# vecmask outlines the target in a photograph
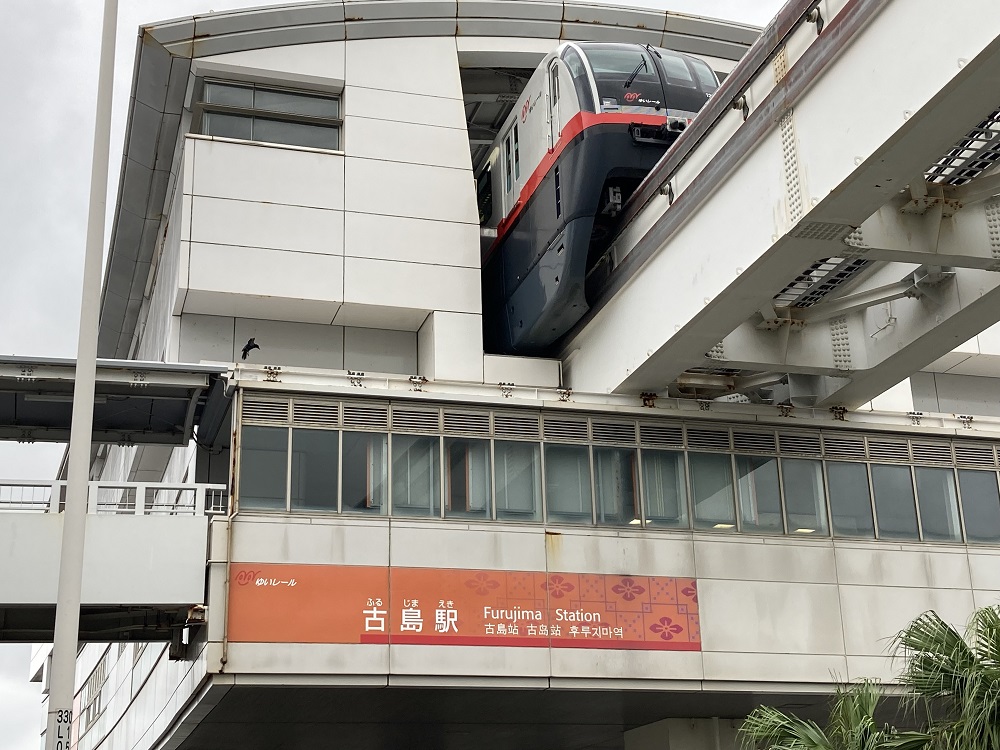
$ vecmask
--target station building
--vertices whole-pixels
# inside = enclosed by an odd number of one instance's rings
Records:
[[[798,85],[814,45],[854,33],[828,64],[861,59],[903,3],[818,3],[793,3],[765,30],[665,11],[534,0],[328,0],[157,22],[140,29],[114,228],[103,293],[99,357],[169,378],[186,367],[205,382],[187,394],[189,434],[157,446],[142,438],[183,414],[121,429],[95,452],[96,512],[182,515],[175,484],[218,488],[196,496],[198,523],[154,540],[135,525],[135,569],[155,571],[138,615],[125,594],[91,596],[117,624],[88,633],[78,661],[75,747],[84,750],[265,750],[337,743],[356,748],[734,749],[740,719],[761,702],[818,715],[837,681],[894,677],[887,643],[911,618],[930,608],[955,623],[1000,598],[1000,423],[990,307],[955,313],[957,341],[922,345],[924,358],[875,360],[879,337],[904,332],[916,307],[945,327],[951,318],[926,307],[964,277],[958,253],[908,269],[909,288],[885,282],[910,256],[883,254],[868,223],[854,253],[792,256],[788,274],[774,273],[785,236],[815,242],[822,201],[810,203],[806,180],[826,179],[816,162],[787,156],[815,125],[804,88],[795,123],[767,97]],[[732,143],[764,117],[781,191],[769,191],[755,153],[738,160],[711,196],[744,195],[756,218],[727,229],[726,252],[747,262],[718,284],[713,300],[742,318],[726,329],[713,317],[694,335],[659,309],[626,302],[658,268],[652,259],[607,296],[560,347],[539,358],[484,351],[481,258],[492,237],[481,231],[475,175],[538,62],[562,40],[647,43],[701,57],[723,80],[720,134],[692,127],[683,168],[711,172],[713,139]],[[688,211],[681,171],[626,226],[614,255],[623,270],[658,225],[648,212]],[[684,254],[693,279],[658,280],[663,305],[678,304],[713,271],[708,233],[661,253]],[[649,351],[649,365],[612,368],[667,321],[662,346],[694,347],[697,362]],[[784,336],[785,366],[748,364],[746,341]],[[725,296],[742,278],[773,301],[747,328],[744,291]],[[988,43],[963,69],[930,83],[943,89],[995,63]],[[823,227],[858,229],[873,211],[861,198]],[[813,304],[842,305],[801,335],[794,315]],[[945,212],[953,184],[931,177],[924,208]],[[758,218],[777,244],[757,259],[751,247]],[[883,146],[856,142],[859,170]],[[981,242],[992,261],[997,245],[984,220]],[[758,169],[759,192],[748,196],[745,169]],[[45,651],[32,661],[36,679],[45,680]],[[995,101],[969,108],[986,122]],[[183,584],[157,598],[174,571]]]

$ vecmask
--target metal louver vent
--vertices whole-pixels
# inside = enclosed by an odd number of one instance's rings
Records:
[[[733,436],[733,442],[735,451],[750,452],[776,453],[776,438],[774,434],[769,432],[750,432],[734,431]]]
[[[871,460],[876,461],[883,461],[906,462],[910,461],[909,445],[905,442],[900,442],[868,439],[868,449]]]
[[[973,466],[995,466],[995,460],[994,451],[992,445],[984,444],[955,444],[954,448],[957,463]]]
[[[498,438],[526,438],[539,439],[539,418],[537,414],[528,414],[496,413],[493,418],[494,422],[494,435]]]
[[[440,430],[440,412],[436,410],[402,408],[394,406],[392,410],[392,430],[428,432],[436,432]]]
[[[287,424],[289,417],[289,404],[287,400],[270,400],[248,397],[242,403],[242,420],[251,421]]]
[[[728,430],[698,429],[688,427],[686,431],[687,433],[687,444],[689,448],[708,450],[719,450],[726,451],[730,449],[730,436]]]
[[[820,438],[818,434],[794,433],[784,433],[779,435],[779,440],[780,452],[783,454],[792,454],[808,456],[815,458],[821,456]]]
[[[490,432],[490,413],[458,412],[444,411],[444,432],[449,433],[456,433],[488,436]]]
[[[336,402],[303,402],[295,399],[293,403],[293,425],[306,425],[324,427],[336,427],[339,423],[340,404]]]
[[[388,426],[388,409],[387,405],[363,404],[353,404],[345,403],[343,407],[343,423],[345,427],[379,430],[386,430]]]
[[[923,443],[911,442],[911,448],[914,462],[926,463],[952,464],[954,461],[951,445],[947,443]]]
[[[827,458],[842,458],[864,460],[867,456],[865,442],[863,436],[844,436],[832,437],[824,435],[823,440],[824,453]]]
[[[594,441],[610,443],[635,445],[636,440],[636,428],[634,422],[611,422],[592,420],[591,427]]]
[[[545,440],[586,442],[588,438],[588,425],[587,420],[555,418],[546,417],[543,422],[543,436]]]
[[[640,425],[640,442],[645,445],[660,447],[681,447],[683,444],[683,430],[681,426],[653,425]]]

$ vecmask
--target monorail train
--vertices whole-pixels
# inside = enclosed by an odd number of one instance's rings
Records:
[[[485,344],[488,352],[542,354],[587,312],[588,275],[591,283],[607,268],[604,256],[615,233],[619,209],[718,87],[718,79],[707,63],[691,56],[646,45],[617,43],[564,43],[542,60],[492,145],[489,156],[476,175],[481,226],[495,230],[496,236],[482,257]]]

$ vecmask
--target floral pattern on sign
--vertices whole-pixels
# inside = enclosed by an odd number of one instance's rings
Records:
[[[562,598],[570,592],[575,590],[575,586],[567,580],[562,575],[551,575],[544,585],[545,588],[553,598]]]
[[[622,578],[620,583],[613,586],[612,591],[620,596],[625,600],[630,601],[634,600],[637,596],[646,592],[645,588],[641,586],[631,578]]]
[[[668,617],[661,617],[657,622],[651,625],[649,629],[653,632],[658,634],[661,639],[666,640],[671,640],[677,635],[683,632],[684,628],[680,625],[673,622],[672,618]]]
[[[690,584],[681,588],[681,594],[697,604],[698,598],[696,586],[694,580]]]
[[[466,586],[474,590],[476,594],[483,596],[488,594],[492,591],[500,588],[500,583],[490,577],[488,573],[481,571],[475,574],[472,579],[467,580],[465,583]]]

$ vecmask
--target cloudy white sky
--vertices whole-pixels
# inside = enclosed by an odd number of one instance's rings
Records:
[[[75,357],[88,192],[102,4],[99,0],[5,0],[5,23],[0,26],[0,95],[5,116],[0,118],[0,222],[6,231],[0,242],[0,355]],[[291,4],[264,0],[122,0],[119,16],[109,205],[114,205],[137,29],[141,23],[206,12],[269,4]],[[0,645],[0,746],[5,750],[37,750],[41,715],[38,686],[27,683],[28,646]],[[660,8],[763,25],[777,12],[784,0],[602,0],[608,4]],[[52,478],[63,447],[4,445],[0,447],[0,478]]]

